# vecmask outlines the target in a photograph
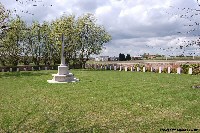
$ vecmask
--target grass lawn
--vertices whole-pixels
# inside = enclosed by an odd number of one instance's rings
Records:
[[[11,73],[0,73],[0,132],[71,132],[75,133],[84,132],[109,132],[113,133],[120,132],[160,132],[160,128],[182,128],[191,129],[198,128],[200,132],[200,89],[194,89],[190,86],[200,83],[200,79],[199,76],[186,75],[168,74],[149,73],[137,72],[102,71],[101,71],[73,70],[75,77],[79,78],[80,82],[76,83],[60,84],[48,84],[47,80],[52,78],[51,74],[58,72],[56,71],[15,72]]]

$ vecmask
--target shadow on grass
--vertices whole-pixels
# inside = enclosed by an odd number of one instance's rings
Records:
[[[78,130],[67,132],[65,133],[108,133],[109,132],[108,128],[103,126],[98,125],[94,125],[88,128],[82,128]]]
[[[2,73],[2,75],[0,72],[0,78],[5,77],[17,77],[30,76],[36,76],[49,75],[49,73],[39,72],[10,72],[6,73]]]

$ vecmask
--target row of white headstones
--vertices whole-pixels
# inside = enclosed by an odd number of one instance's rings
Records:
[[[16,69],[18,73],[20,70],[18,67],[17,69]],[[12,72],[13,70],[11,67],[9,71]],[[35,70],[32,66],[31,70],[34,71]],[[27,71],[27,69],[25,68],[22,69],[25,71]],[[47,66],[46,68],[45,66],[45,70],[48,70]],[[2,68],[2,72],[5,72],[4,68],[3,70]],[[39,70],[41,70],[40,66],[38,69]],[[53,71],[53,66],[52,69]]]
[[[135,67],[130,67],[130,71],[135,71],[139,72],[140,70],[141,72],[140,67],[136,67],[136,70],[133,68]],[[177,69],[177,74],[181,74],[181,69],[179,66]],[[158,69],[158,73],[162,73],[162,69],[163,71],[162,67],[159,67]],[[167,70],[168,73],[171,73],[171,69],[172,71],[171,67],[168,67]],[[192,74],[192,68],[189,68],[188,73],[188,74]],[[146,67],[143,67],[142,70],[142,72],[146,72]],[[124,69],[124,71],[128,71],[128,67],[125,66]],[[119,71],[122,71],[123,69],[122,65],[121,67],[120,65]],[[114,66],[114,70],[116,71],[117,70],[117,66]],[[153,66],[152,68],[151,66],[151,72],[155,71],[154,70]],[[110,70],[112,70],[112,66],[110,66]],[[107,67],[105,67],[105,70],[107,70]]]
[[[138,73],[140,70],[139,66],[138,68],[137,66],[136,70],[134,70],[134,67],[130,67],[130,71],[137,71]],[[181,69],[179,66],[177,69],[177,74],[181,74]],[[162,67],[159,67],[158,71],[159,69],[158,73],[162,73]],[[189,68],[188,74],[192,74],[192,68]],[[167,70],[168,70],[168,73],[171,73],[171,69],[169,66]],[[142,72],[146,72],[146,68],[144,67],[143,66]],[[128,67],[124,67],[124,71],[128,71]],[[122,71],[123,70],[122,66],[120,66],[119,71]],[[114,70],[116,71],[117,70],[117,66],[114,66]],[[151,72],[153,72],[153,67],[151,67]],[[112,66],[110,66],[110,70],[112,70]],[[12,68],[10,68],[10,72],[12,72]],[[19,72],[19,68],[17,68],[17,72]],[[32,71],[34,71],[34,69],[32,66]],[[40,66],[38,70],[41,70]],[[46,70],[48,70],[46,66],[45,69]],[[107,67],[105,67],[105,70],[107,70]],[[24,68],[24,71],[26,71],[26,68]],[[2,69],[2,72],[4,72],[4,69]],[[103,69],[102,67],[101,69]]]

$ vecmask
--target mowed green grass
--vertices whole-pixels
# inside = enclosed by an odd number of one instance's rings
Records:
[[[51,84],[47,83],[47,80],[52,78],[51,74],[58,72],[56,71],[15,72],[11,73],[0,73],[0,132],[74,132],[72,133],[87,132],[109,132],[113,133],[122,132],[160,132],[160,128],[181,128],[192,129],[196,128],[200,129],[200,89],[194,89],[190,86],[200,83],[200,79],[199,76],[186,75],[168,74],[149,73],[137,72],[102,71],[71,70],[76,77],[80,79],[80,82],[76,83],[58,84]]]

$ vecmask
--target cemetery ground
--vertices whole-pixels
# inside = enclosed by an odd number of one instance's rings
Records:
[[[102,71],[76,70],[71,70],[75,77],[79,78],[81,82],[62,84],[51,84],[47,83],[47,80],[52,78],[51,74],[58,72],[50,70],[48,71],[18,72],[0,72],[0,132],[74,132],[114,132],[160,132],[160,129],[164,128],[187,129],[192,129],[196,128],[200,130],[200,89],[194,89],[190,86],[200,83],[199,77],[198,75],[174,74],[165,74],[136,72]]]

